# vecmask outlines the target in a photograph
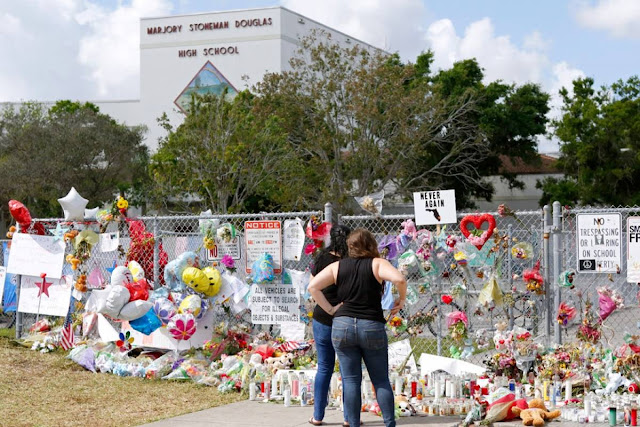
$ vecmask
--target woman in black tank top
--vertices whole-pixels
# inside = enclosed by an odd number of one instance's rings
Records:
[[[377,400],[383,414],[386,427],[395,427],[394,408],[394,399],[388,376],[388,345],[385,327],[385,320],[381,304],[383,289],[383,281],[390,281],[396,286],[399,295],[390,314],[395,314],[404,306],[407,284],[403,275],[386,260],[379,257],[376,240],[371,233],[363,229],[357,229],[349,235],[347,242],[349,250],[349,258],[333,263],[312,279],[309,285],[309,291],[317,304],[334,317],[332,329],[332,342],[338,356],[343,377],[343,392],[347,417],[351,426],[360,426],[360,421],[362,372],[361,365],[363,359],[376,392]],[[334,283],[337,287],[339,304],[332,305],[324,296],[321,290]]]

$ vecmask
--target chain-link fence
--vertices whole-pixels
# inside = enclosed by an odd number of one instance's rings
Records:
[[[548,206],[539,211],[489,213],[496,221],[496,233],[479,249],[466,242],[458,224],[422,227],[417,238],[408,243],[400,241],[404,222],[413,215],[363,216],[342,216],[336,221],[353,228],[366,228],[374,234],[379,242],[400,243],[401,252],[411,249],[416,259],[405,256],[399,262],[406,271],[409,283],[408,303],[400,315],[414,328],[396,335],[390,330],[392,340],[410,338],[415,354],[430,353],[447,356],[466,347],[474,353],[469,360],[479,363],[493,347],[491,338],[497,324],[526,329],[546,345],[574,340],[582,318],[582,311],[587,300],[592,302],[597,316],[598,304],[597,289],[605,286],[618,292],[625,300],[625,307],[617,309],[603,324],[604,339],[611,345],[621,344],[625,332],[636,329],[639,311],[636,303],[637,283],[627,283],[627,217],[640,215],[640,208],[588,208],[569,210],[556,203],[553,210]],[[127,222],[113,222],[102,228],[97,223],[71,224],[58,219],[38,219],[50,232],[60,228],[93,229],[108,237],[111,232],[116,242],[102,242],[94,247],[89,258],[74,272],[66,262],[64,274],[75,276],[86,275],[88,289],[101,288],[109,281],[108,269],[136,260],[157,287],[163,284],[164,266],[185,251],[195,251],[207,265],[222,257],[203,247],[206,225],[231,224],[238,233],[233,243],[240,259],[236,262],[240,270],[244,269],[246,252],[243,234],[246,221],[299,219],[305,224],[314,216],[332,221],[330,204],[323,212],[304,212],[195,216],[165,216],[143,217]],[[598,265],[593,272],[584,272],[586,255],[597,258],[594,254],[581,253],[579,217],[591,220],[604,214],[619,214],[619,234],[601,242],[606,255],[618,251],[619,263],[611,272],[601,273]],[[464,312],[469,321],[468,342],[453,341],[447,326],[447,314],[458,311]],[[234,313],[217,304],[213,309],[215,321],[251,324],[249,311]],[[540,294],[528,288],[522,276],[539,262],[546,292]],[[556,320],[558,304],[563,301],[577,308],[579,316],[567,327],[561,327]],[[18,313],[15,332],[20,336],[34,323],[37,315]],[[311,256],[304,253],[298,261],[283,261],[283,268],[304,271],[313,263]],[[568,270],[576,270],[573,287],[561,288],[557,279]],[[587,246],[593,249],[596,233],[588,236]],[[481,215],[477,213],[458,213],[459,220],[468,215]],[[492,285],[500,289],[497,293],[490,292]]]

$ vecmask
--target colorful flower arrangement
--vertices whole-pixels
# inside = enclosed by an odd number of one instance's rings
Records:
[[[499,352],[495,354],[484,361],[488,371],[498,376],[502,375],[509,378],[518,379],[522,378],[523,372],[518,367],[515,358],[511,354]]]
[[[465,313],[460,311],[456,311],[447,314],[447,325],[451,338],[455,341],[459,343],[463,341],[467,338],[468,329],[468,321],[467,317]]]
[[[207,341],[203,346],[203,350],[205,354],[210,360],[214,361],[225,355],[234,355],[246,349],[250,350],[249,339],[249,330],[247,325],[241,324],[228,328],[223,321],[214,328],[214,335],[211,340]]]
[[[576,316],[576,311],[575,307],[571,306],[564,302],[561,302],[558,308],[557,322],[564,327],[568,326],[569,322]]]
[[[595,344],[601,339],[601,324],[600,320],[595,318],[592,309],[592,303],[588,298],[585,302],[584,314],[582,323],[578,329],[576,336],[579,340],[588,343]]]

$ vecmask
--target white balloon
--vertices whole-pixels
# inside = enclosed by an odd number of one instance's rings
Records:
[[[96,220],[96,215],[100,208],[98,207],[91,209],[85,209],[84,212],[84,219],[87,220]]]
[[[65,197],[57,199],[64,210],[64,219],[70,221],[83,221],[84,218],[85,208],[89,200],[83,198],[76,190],[73,186]]]
[[[123,286],[127,283],[133,283],[133,278],[131,272],[127,267],[121,266],[116,266],[111,275],[111,279],[110,282],[111,286]]]
[[[130,298],[130,294],[129,290],[125,287],[121,286],[116,286],[109,289],[109,294],[107,297],[104,308],[101,312],[108,315],[113,318],[117,319],[123,307],[128,303]]]
[[[128,303],[124,305],[119,314],[119,319],[128,321],[137,319],[141,317],[146,314],[149,310],[153,308],[153,303],[143,300],[136,300]]]

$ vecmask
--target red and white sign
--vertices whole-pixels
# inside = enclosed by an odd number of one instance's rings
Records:
[[[249,221],[245,222],[244,227],[246,254],[246,273],[251,273],[251,266],[262,254],[267,253],[273,257],[274,267],[274,272],[279,275],[282,270],[282,248],[281,221],[276,221],[269,220],[265,221]]]

